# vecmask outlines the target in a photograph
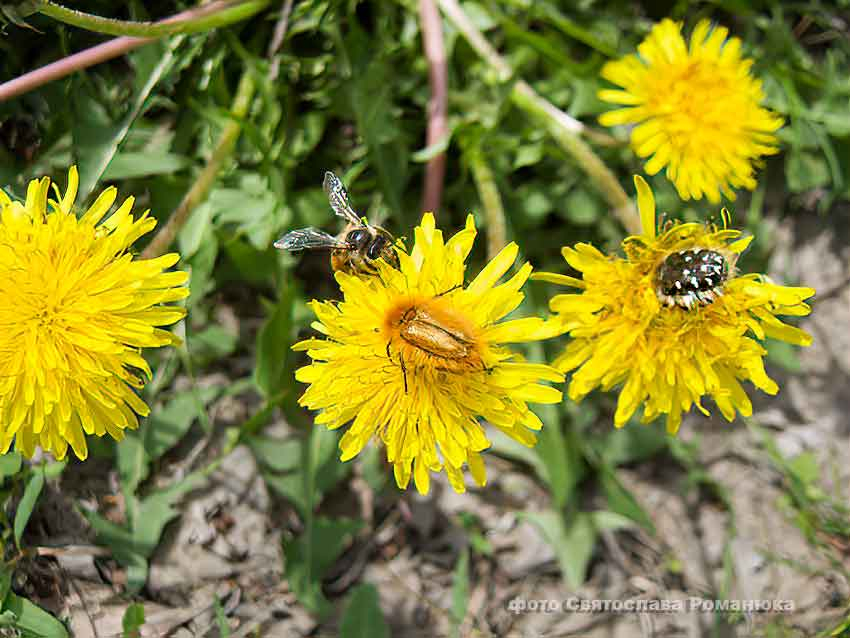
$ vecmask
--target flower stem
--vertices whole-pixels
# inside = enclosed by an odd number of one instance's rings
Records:
[[[122,36],[60,59],[4,83],[0,84],[0,103],[86,68],[121,55],[153,41],[152,37],[145,38]],[[232,1],[218,0],[174,15],[155,24],[165,24],[178,23],[182,26],[189,24],[197,25],[205,19],[226,18],[223,22],[216,22],[217,26],[229,24],[247,16],[242,13],[237,13]],[[259,11],[261,5],[269,2],[250,2],[238,7],[242,12],[249,3],[256,9],[253,13]],[[204,22],[207,28],[212,28],[209,22]]]
[[[616,177],[593,151],[589,145],[580,138],[580,134],[588,132],[584,124],[557,108],[536,92],[531,85],[518,78],[514,83],[511,98],[515,106],[541,121],[559,145],[577,161],[612,207],[614,215],[618,218],[629,233],[638,234],[641,228],[638,212],[631,200],[620,185]],[[474,50],[491,66],[496,70],[501,81],[508,82],[515,76],[508,62],[494,49],[465,13],[456,0],[436,0],[443,12],[459,31]]]
[[[36,11],[60,22],[95,32],[117,36],[128,36],[146,38],[156,38],[181,33],[193,33],[221,27],[247,18],[257,13],[269,5],[271,0],[233,0],[213,2],[198,8],[196,14],[174,21],[144,22],[117,20],[86,13],[57,4],[48,0],[42,0],[36,4]]]
[[[142,254],[142,258],[147,259],[158,257],[167,250],[196,207],[205,200],[223,163],[232,153],[242,129],[242,121],[246,116],[255,92],[256,86],[251,69],[246,69],[242,74],[230,112],[232,117],[226,124],[209,161],[164,226],[160,229]]]
[[[484,210],[487,226],[487,248],[488,260],[493,259],[507,243],[507,237],[504,207],[493,172],[487,163],[480,148],[475,148],[466,153],[465,157],[470,167]]]
[[[426,143],[427,147],[437,144],[449,134],[447,115],[448,109],[448,80],[447,65],[441,19],[435,0],[420,0],[419,5],[423,47],[429,70],[429,79],[431,94],[428,104]],[[440,206],[446,165],[446,153],[442,152],[429,159],[426,166],[422,204],[422,210],[437,213]]]

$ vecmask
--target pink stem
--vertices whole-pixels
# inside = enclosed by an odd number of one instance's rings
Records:
[[[0,85],[0,102],[8,100],[72,73],[124,54],[134,49],[154,41],[157,38],[143,38],[122,36],[71,55],[20,76]],[[214,13],[231,4],[227,1],[219,1],[181,12],[161,21],[163,24],[193,19]]]
[[[426,139],[426,146],[434,145],[444,139],[448,134],[447,105],[448,86],[447,75],[447,66],[440,13],[434,0],[420,0],[419,7],[424,51],[429,67],[429,79],[431,94],[428,105],[428,121]],[[429,159],[426,168],[422,205],[422,210],[435,212],[439,209],[443,187],[447,154],[443,152]]]

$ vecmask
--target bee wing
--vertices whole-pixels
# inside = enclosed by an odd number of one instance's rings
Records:
[[[275,248],[286,250],[293,252],[309,249],[347,249],[351,247],[345,242],[323,231],[310,227],[290,231],[274,243]]]
[[[328,198],[330,204],[336,215],[345,219],[350,223],[360,226],[365,226],[362,220],[353,209],[350,204],[347,192],[341,180],[332,172],[326,171],[324,177],[323,184],[323,188]]]

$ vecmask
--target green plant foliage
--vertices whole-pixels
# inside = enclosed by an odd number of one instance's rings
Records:
[[[123,633],[122,638],[141,638],[140,631],[145,622],[145,615],[144,606],[139,603],[133,603],[128,606],[122,618],[122,627]]]
[[[383,617],[379,604],[379,595],[377,589],[371,585],[360,585],[351,592],[348,598],[347,605],[340,622],[339,638],[389,638],[390,634],[387,624]]]
[[[322,617],[330,612],[330,605],[321,590],[321,579],[328,569],[351,542],[352,535],[361,527],[361,523],[353,520],[339,519],[316,518],[301,537],[288,541],[284,541],[285,566],[286,576],[299,601],[308,609]]]
[[[293,377],[306,358],[291,345],[314,334],[311,299],[339,299],[327,251],[287,255],[271,246],[288,229],[313,226],[335,235],[342,229],[321,188],[324,170],[343,177],[356,210],[411,244],[428,161],[445,152],[447,165],[437,223],[450,236],[472,212],[480,232],[466,272],[475,274],[486,261],[486,240],[493,229],[474,178],[474,161],[485,161],[505,213],[505,232],[535,269],[574,274],[561,257],[560,247],[583,241],[614,252],[625,234],[599,186],[564,149],[547,125],[518,106],[514,80],[524,79],[544,98],[587,126],[583,137],[629,195],[642,164],[628,147],[628,128],[603,129],[596,118],[609,107],[597,98],[604,63],[634,51],[664,9],[689,32],[702,16],[726,26],[741,39],[767,94],[767,105],[785,118],[780,153],[765,159],[757,190],[727,202],[735,225],[756,235],[739,267],[764,272],[782,225],[813,209],[826,218],[850,202],[850,40],[846,36],[847,2],[676,2],[657,7],[646,3],[560,2],[553,0],[465,1],[462,8],[516,73],[509,79],[486,63],[447,19],[442,21],[449,88],[447,134],[431,146],[426,143],[430,90],[417,1],[307,0],[294,2],[281,46],[268,52],[284,2],[227,27],[167,37],[0,103],[0,187],[23,198],[28,180],[48,174],[64,186],[69,164],[80,166],[80,209],[107,185],[136,198],[135,213],[149,209],[162,227],[214,161],[214,177],[171,247],[182,255],[178,268],[189,271],[191,288],[179,351],[145,353],[155,373],[142,394],[152,413],[118,445],[92,442],[93,455],[108,459],[118,476],[127,517],[120,525],[97,512],[84,511],[98,542],[128,571],[128,592],[143,592],[150,558],[185,497],[239,444],[248,446],[272,495],[291,509],[298,523],[284,542],[284,577],[304,608],[326,619],[338,604],[322,591],[322,579],[362,526],[327,506],[355,475],[383,498],[398,495],[382,449],[368,448],[355,462],[338,462],[340,433],[316,426],[297,401],[304,387]],[[529,474],[546,494],[547,509],[520,513],[551,543],[567,586],[578,588],[589,574],[601,530],[653,529],[652,518],[622,477],[624,466],[662,462],[682,470],[685,488],[706,490],[729,509],[729,493],[699,462],[699,442],[671,441],[659,423],[612,430],[612,396],[597,391],[580,403],[534,407],[545,424],[531,449],[490,428],[485,463]],[[103,42],[107,37],[58,23],[24,4],[0,1],[0,81]],[[826,533],[850,538],[842,499],[822,491],[820,470],[810,454],[786,460],[766,434],[763,448],[788,488],[782,506],[812,543]],[[8,554],[25,552],[45,482],[61,474],[66,464],[25,465],[19,453],[0,454],[0,533]],[[458,633],[467,610],[476,561],[493,560],[495,547],[475,514],[456,516],[466,541],[453,575],[448,617]],[[12,566],[0,569],[0,624],[28,635],[67,636],[60,623],[13,590]],[[390,635],[374,586],[362,584],[347,592],[338,628],[342,637]],[[716,219],[719,207],[704,201],[682,202],[662,173],[649,178],[661,213],[690,220]],[[195,3],[91,2],[74,7],[120,20],[159,19]],[[210,466],[164,482],[161,470],[196,437],[207,437]],[[545,316],[555,287],[530,281],[521,313]],[[801,369],[794,347],[768,341],[768,364],[793,374]],[[222,427],[211,413],[215,402],[234,397],[249,410]],[[567,341],[519,348],[530,362],[552,361]],[[124,616],[124,636],[136,636],[144,622],[144,607],[133,603]],[[243,116],[232,113],[243,76],[257,87]],[[238,123],[236,143],[221,151],[222,131]],[[218,631],[228,636],[227,617],[216,603]],[[151,234],[135,245],[143,252]]]

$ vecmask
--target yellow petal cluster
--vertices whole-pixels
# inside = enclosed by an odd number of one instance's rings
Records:
[[[701,398],[711,397],[726,419],[733,420],[737,412],[749,417],[753,407],[740,381],[748,381],[768,394],[776,394],[779,386],[766,374],[762,358],[767,353],[761,342],[767,337],[803,346],[812,343],[809,334],[780,320],[777,315],[804,316],[811,310],[804,300],[816,293],[812,288],[779,286],[760,274],[735,274],[734,263],[753,237],[741,238],[740,231],[726,228],[727,212],[721,228],[711,224],[669,223],[656,235],[654,198],[647,184],[639,177],[635,178],[644,233],[623,241],[624,257],[605,255],[590,244],[580,243],[562,250],[568,264],[583,275],[581,279],[553,273],[538,273],[535,278],[574,287],[578,292],[553,296],[549,306],[559,315],[572,340],[553,365],[563,372],[572,371],[568,394],[576,402],[598,387],[605,391],[621,386],[614,421],[621,428],[643,404],[643,423],[665,414],[668,432],[676,433],[683,415],[694,406],[708,415]],[[733,270],[715,301],[687,308],[662,304],[657,293],[657,270],[669,254],[700,247],[723,253]]]
[[[503,283],[498,283],[518,258],[517,244],[507,245],[468,285],[464,284],[465,262],[477,233],[470,215],[465,228],[445,242],[432,214],[426,212],[415,232],[415,245],[409,253],[398,247],[399,269],[378,262],[379,276],[363,277],[335,273],[344,298],[342,302],[311,302],[318,321],[312,325],[326,338],[304,340],[293,348],[306,351],[313,363],[299,369],[295,378],[309,385],[300,400],[301,405],[319,411],[315,422],[333,429],[350,424],[340,442],[342,461],[353,458],[375,436],[383,442],[399,488],[406,489],[412,476],[418,492],[428,493],[431,473],[444,469],[454,490],[465,491],[462,468],[466,465],[476,483],[484,486],[486,478],[481,454],[490,444],[479,416],[524,445],[533,446],[542,423],[527,403],[560,403],[562,392],[540,381],[561,382],[564,376],[550,366],[526,362],[504,344],[532,341],[552,336],[553,326],[536,317],[499,321],[519,306],[525,296],[520,290],[532,271],[527,263]]]
[[[682,200],[706,198],[717,203],[722,193],[734,200],[733,189],[741,187],[752,190],[755,186],[754,165],[759,157],[777,152],[775,132],[784,124],[782,118],[761,106],[765,96],[760,81],[749,74],[753,61],[742,57],[740,39],[728,37],[728,29],[702,21],[697,24],[688,44],[683,37],[680,24],[666,19],[656,25],[635,53],[605,64],[601,76],[622,88],[617,90],[601,90],[599,99],[625,107],[601,115],[600,122],[607,126],[634,124],[631,134],[631,145],[637,155],[648,159],[645,171],[652,176],[666,167],[667,177],[676,187]]]
[[[186,272],[163,272],[178,261],[175,253],[151,260],[137,260],[127,251],[134,241],[151,230],[157,222],[146,213],[135,220],[131,214],[134,198],[128,198],[113,214],[103,220],[116,198],[116,188],[107,188],[79,219],[72,211],[78,185],[78,172],[72,167],[64,197],[54,184],[52,200],[50,179],[31,180],[24,203],[13,201],[0,189],[0,453],[5,453],[15,441],[15,449],[31,458],[37,445],[62,460],[70,446],[79,459],[87,458],[86,435],[109,435],[120,441],[124,429],[138,427],[137,415],[148,415],[149,409],[136,393],[152,373],[141,353],[141,348],[174,345],[179,340],[159,327],[176,322],[186,314],[183,308],[162,305],[188,296]]]

